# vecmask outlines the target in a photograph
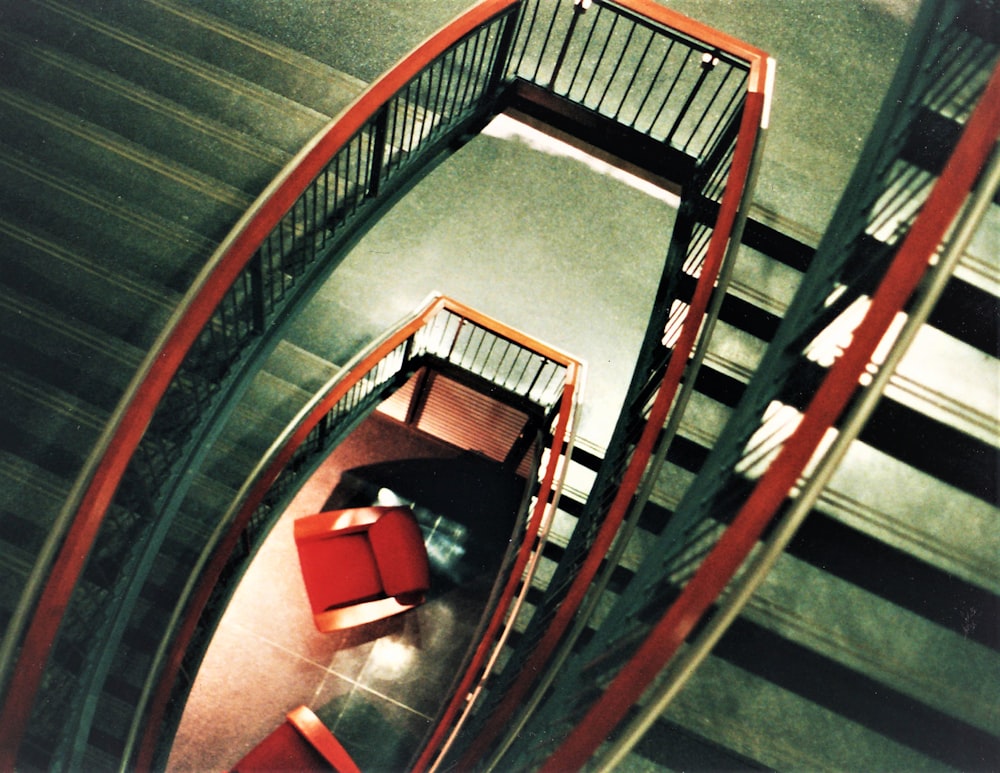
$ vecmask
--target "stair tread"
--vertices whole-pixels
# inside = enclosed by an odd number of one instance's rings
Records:
[[[29,372],[68,393],[84,396],[94,405],[110,411],[115,407],[142,360],[144,352],[48,305],[23,297],[0,284],[0,354],[7,365],[17,366],[24,372]]]
[[[788,689],[713,656],[698,671],[665,715],[670,720],[776,769],[877,769],[922,770],[940,769],[941,762],[906,744],[890,738],[825,706],[818,705]]]
[[[127,23],[132,28],[157,30],[157,39],[167,45],[259,84],[325,115],[335,115],[366,86],[364,82],[300,52],[234,24],[194,6],[173,0],[159,0],[138,4],[126,1],[112,4],[118,23]],[[100,6],[104,11],[110,4],[102,2]]]
[[[0,215],[0,251],[7,267],[4,283],[22,295],[49,306],[56,306],[64,313],[83,320],[95,329],[144,349],[149,346],[166,323],[179,300],[179,295],[164,287],[120,269],[113,269],[44,233],[24,228]]]
[[[5,216],[19,227],[31,232],[44,233],[79,251],[98,257],[105,270],[136,274],[177,290],[184,290],[217,243],[179,222],[172,221],[91,182],[50,165],[40,158],[31,156],[0,142],[0,194]]]
[[[289,382],[310,393],[316,392],[340,371],[339,366],[310,351],[285,339],[280,341],[268,358],[264,366],[265,370]]]
[[[327,121],[329,117],[239,76],[160,43],[154,30],[130,30],[107,21],[97,13],[59,0],[36,0],[18,11],[23,15],[12,18],[15,28],[23,28],[60,49],[102,68],[127,74],[132,82],[164,97],[185,105],[195,112],[211,117],[293,155]]]
[[[27,153],[41,156],[50,168],[69,170],[75,175],[101,181],[102,186],[133,204],[137,203],[162,216],[191,228],[209,238],[221,239],[235,221],[252,204],[252,197],[247,194],[171,159],[154,153],[113,132],[80,120],[72,114],[51,105],[39,102],[32,95],[11,88],[0,88],[0,109],[8,115],[3,128],[3,141],[19,146]]]
[[[62,477],[73,477],[109,417],[109,412],[97,408],[81,397],[65,392],[46,382],[19,371],[8,365],[0,374],[0,392],[7,407],[3,421],[10,433],[0,433],[0,445],[15,453],[21,453],[20,443],[28,439],[33,439],[42,451],[51,450],[51,457],[44,454],[41,459],[27,455],[28,460]],[[65,462],[70,462],[72,469],[64,469]]]
[[[1000,735],[1000,714],[995,709],[995,686],[1000,678],[1000,654],[951,631],[841,579],[784,554],[744,611],[742,616],[840,665],[862,674],[950,716],[957,717],[987,732]],[[926,588],[929,595],[938,589]],[[990,625],[988,617],[980,623]]]
[[[995,594],[1000,594],[1000,567],[996,558],[1000,553],[1000,537],[995,529],[997,509],[990,503],[952,487],[865,444],[855,443],[818,502],[817,508],[851,526]],[[871,480],[880,480],[879,486],[871,486]]]
[[[124,137],[155,152],[197,169],[251,195],[257,195],[291,158],[290,154],[130,82],[126,78],[70,56],[21,35],[0,31],[0,44],[5,47],[7,67],[5,80],[23,90],[40,95],[63,110]],[[60,82],[61,89],[51,89],[52,82]]]

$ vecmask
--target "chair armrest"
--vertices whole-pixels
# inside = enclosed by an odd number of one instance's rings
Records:
[[[309,708],[303,705],[293,710],[286,715],[287,720],[304,738],[312,747],[318,753],[328,762],[337,773],[362,773],[345,749],[330,731]]]

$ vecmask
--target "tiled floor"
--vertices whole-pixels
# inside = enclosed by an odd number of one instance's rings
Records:
[[[365,422],[317,471],[278,522],[246,574],[214,638],[194,686],[170,757],[169,771],[227,769],[282,721],[286,712],[304,703],[314,710],[365,770],[402,770],[431,726],[470,642],[506,544],[524,483],[499,474],[496,466],[427,437],[416,435],[378,414]],[[392,619],[336,634],[321,634],[314,629],[299,570],[291,527],[296,518],[323,510],[353,505],[371,497],[379,485],[386,485],[413,501],[431,553],[433,587],[425,605]],[[470,496],[494,506],[476,513],[485,520],[461,524]],[[442,491],[435,482],[447,469],[449,479],[458,468],[462,485]],[[433,549],[463,541],[464,551]]]

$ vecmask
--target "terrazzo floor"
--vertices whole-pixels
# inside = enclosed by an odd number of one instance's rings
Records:
[[[338,738],[364,771],[403,769],[433,723],[474,634],[507,543],[524,484],[490,463],[375,413],[358,428],[318,469],[280,518],[243,579],[213,639],[190,696],[168,764],[168,771],[227,770],[283,721],[285,713],[300,705],[308,705]],[[431,555],[432,587],[426,604],[393,618],[335,634],[321,634],[315,630],[299,571],[292,531],[294,519],[324,510],[369,503],[390,489],[414,504]],[[452,480],[444,490],[437,480]]]

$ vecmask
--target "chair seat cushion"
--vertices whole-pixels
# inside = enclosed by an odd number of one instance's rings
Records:
[[[327,538],[300,543],[298,547],[301,567],[313,614],[342,605],[382,597],[382,583],[370,542],[364,531],[346,534],[334,534]]]

